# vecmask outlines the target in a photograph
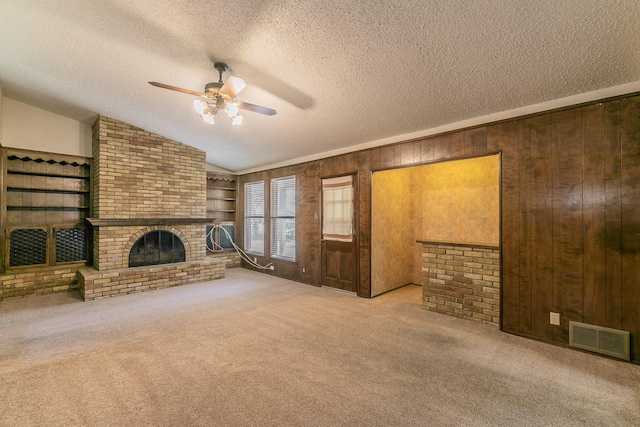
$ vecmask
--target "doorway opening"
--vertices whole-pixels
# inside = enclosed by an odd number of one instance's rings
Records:
[[[422,285],[425,274],[438,274],[438,271],[423,271],[422,246],[418,241],[434,241],[450,243],[499,243],[499,155],[495,155],[447,161],[405,168],[377,171],[372,174],[371,231],[371,296],[374,297],[409,284]],[[459,262],[452,253],[450,262]]]

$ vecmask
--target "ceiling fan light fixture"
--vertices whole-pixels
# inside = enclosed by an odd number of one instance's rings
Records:
[[[209,112],[205,114],[202,114],[202,117],[204,121],[210,124],[215,124],[214,117],[214,115]]]
[[[232,118],[232,125],[239,125],[242,123],[243,117],[244,116],[238,115],[237,115]]]
[[[196,110],[198,113],[199,114],[203,115],[208,107],[208,104],[205,102],[198,99],[195,99],[194,102],[194,106]]]
[[[239,110],[238,105],[232,102],[229,102],[226,107],[225,110],[226,114],[227,112],[228,117],[233,118],[231,117],[237,116]]]

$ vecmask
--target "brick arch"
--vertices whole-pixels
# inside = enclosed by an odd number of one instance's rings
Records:
[[[185,261],[192,261],[192,250],[191,245],[187,237],[180,229],[170,226],[148,226],[139,230],[133,234],[123,248],[122,257],[123,260],[128,260],[131,249],[136,242],[145,234],[152,231],[167,231],[172,233],[179,237],[185,248]]]

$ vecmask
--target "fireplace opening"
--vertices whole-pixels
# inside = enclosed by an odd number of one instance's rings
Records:
[[[132,247],[129,254],[129,267],[133,267],[181,262],[185,262],[185,248],[180,238],[175,234],[168,231],[159,230],[149,232],[140,237]]]

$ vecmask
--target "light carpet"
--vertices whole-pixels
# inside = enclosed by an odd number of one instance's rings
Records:
[[[370,300],[324,288],[318,288],[242,269],[231,269],[226,279],[84,303],[75,292],[0,302],[0,426],[374,426],[640,426],[640,366],[501,333],[496,328],[432,313],[421,308],[421,287],[408,286]]]

